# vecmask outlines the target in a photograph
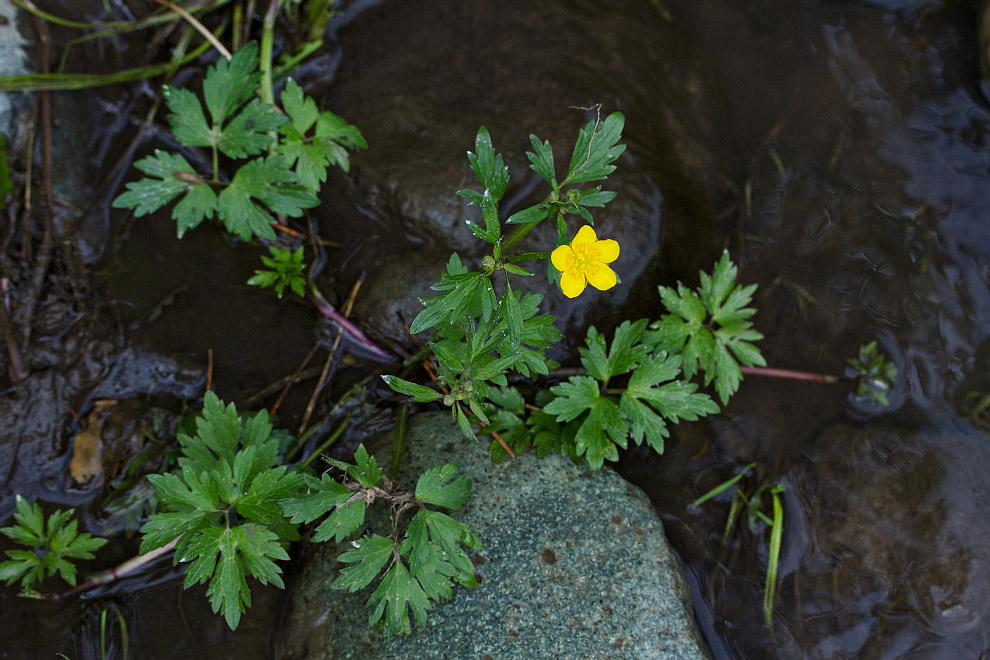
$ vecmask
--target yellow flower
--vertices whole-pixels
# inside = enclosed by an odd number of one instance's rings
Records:
[[[585,225],[580,229],[570,245],[564,245],[557,248],[551,253],[551,262],[562,274],[560,285],[563,292],[569,298],[577,297],[584,290],[587,283],[600,290],[607,290],[616,285],[617,277],[613,270],[606,265],[616,260],[619,254],[619,245],[614,239],[599,240],[592,226]]]

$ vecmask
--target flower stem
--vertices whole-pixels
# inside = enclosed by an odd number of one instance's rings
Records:
[[[543,251],[541,252],[526,252],[511,256],[504,259],[507,262],[516,262],[528,260],[533,260],[546,259],[550,257],[550,252]]]
[[[273,35],[278,3],[278,0],[271,0],[263,20],[263,29],[260,50],[260,65],[262,76],[261,96],[264,103],[274,104],[272,69],[273,41]]]

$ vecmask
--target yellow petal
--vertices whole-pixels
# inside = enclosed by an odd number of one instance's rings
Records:
[[[610,263],[616,260],[619,255],[619,245],[616,240],[609,239],[598,241],[595,246],[598,250],[599,257],[602,263]]]
[[[572,249],[569,245],[563,245],[556,248],[551,254],[551,261],[554,267],[563,272],[573,269],[576,264],[576,257]]]
[[[617,278],[613,270],[609,267],[603,264],[596,264],[585,267],[584,274],[591,285],[597,289],[604,291],[615,286],[617,282]]]
[[[597,236],[593,228],[589,225],[583,225],[571,243],[571,246],[575,247],[595,243],[597,240]]]
[[[561,288],[565,296],[569,298],[574,298],[581,294],[587,284],[584,276],[579,269],[572,269],[563,272],[561,279]]]

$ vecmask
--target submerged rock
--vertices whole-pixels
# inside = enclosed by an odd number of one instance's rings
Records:
[[[628,147],[608,181],[591,183],[619,193],[615,201],[594,214],[599,236],[618,240],[622,252],[613,265],[623,284],[607,292],[588,291],[571,301],[547,284],[545,263],[534,264],[536,276],[512,285],[548,295],[544,305],[566,325],[583,326],[643,315],[643,305],[658,307],[657,279],[690,278],[717,253],[710,200],[719,186],[717,156],[707,145],[718,144],[718,104],[713,103],[701,59],[682,20],[645,2],[616,7],[588,1],[504,2],[384,3],[346,23],[336,39],[343,57],[334,77],[308,86],[323,105],[360,126],[370,146],[353,156],[349,181],[330,181],[327,187],[346,191],[348,202],[368,212],[343,223],[336,210],[322,218],[323,231],[350,244],[348,260],[373,265],[363,296],[381,298],[373,289],[395,290],[396,269],[401,279],[436,282],[451,250],[457,250],[468,267],[475,269],[487,246],[471,234],[464,220],[480,221],[480,210],[456,195],[457,189],[478,187],[464,153],[475,150],[475,133],[484,124],[510,171],[509,186],[499,208],[503,217],[543,200],[549,189],[529,167],[530,133],[553,144],[558,179],[564,179],[578,131],[588,122],[618,110],[627,117],[622,140]],[[519,242],[519,250],[550,251],[556,245],[552,219]],[[442,252],[423,278],[418,259],[410,259],[406,269],[387,266],[380,254],[407,264],[402,255]],[[405,333],[386,327],[393,340],[407,341]],[[570,215],[571,237],[584,221]],[[434,295],[423,285],[415,295]],[[357,309],[356,318],[363,319],[367,309]]]
[[[321,543],[291,585],[289,612],[281,634],[280,657],[301,660],[412,658],[528,658],[627,658],[631,660],[705,658],[695,630],[684,577],[664,537],[662,526],[644,493],[608,469],[595,474],[556,455],[541,460],[530,454],[492,466],[484,444],[468,442],[444,412],[419,415],[410,423],[407,454],[399,480],[409,488],[422,469],[445,462],[457,463],[473,483],[472,496],[455,516],[477,532],[486,547],[473,555],[479,586],[473,590],[457,587],[452,598],[430,612],[425,627],[414,626],[412,634],[385,641],[379,627],[369,627],[366,600],[374,585],[354,594],[331,588],[340,568],[336,558],[343,548]]]

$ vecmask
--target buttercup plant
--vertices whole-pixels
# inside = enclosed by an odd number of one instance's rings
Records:
[[[671,313],[651,325],[648,319],[624,322],[616,330],[610,347],[596,327],[589,328],[580,360],[586,371],[542,392],[538,409],[527,415],[525,403],[518,391],[508,387],[507,374],[513,370],[526,377],[549,375],[552,366],[543,351],[561,339],[551,316],[538,314],[542,296],[514,291],[509,275],[526,276],[533,274],[515,264],[524,260],[547,259],[548,275],[568,298],[579,297],[588,285],[605,292],[619,283],[610,265],[620,257],[620,245],[613,239],[597,237],[590,209],[604,207],[616,194],[597,187],[583,190],[576,185],[605,180],[625,147],[619,143],[625,118],[617,113],[588,123],[578,134],[566,176],[558,183],[551,144],[531,135],[530,165],[551,188],[545,200],[508,217],[506,225],[523,225],[504,239],[497,205],[506,188],[509,173],[484,127],[477,133],[476,152],[467,154],[471,167],[484,191],[463,190],[458,193],[481,207],[484,226],[467,222],[476,236],[492,246],[492,255],[482,258],[479,271],[470,271],[455,252],[435,289],[441,294],[423,301],[425,309],[413,321],[411,333],[435,329],[429,344],[438,367],[436,380],[442,391],[390,376],[383,377],[392,388],[419,402],[437,401],[449,407],[465,436],[476,438],[469,412],[493,439],[492,458],[499,461],[512,452],[502,435],[504,431],[519,452],[535,441],[540,455],[554,452],[585,459],[594,470],[618,458],[618,448],[645,441],[661,454],[669,424],[718,412],[720,407],[690,379],[700,370],[705,375],[704,385],[714,382],[723,405],[737,389],[742,376],[739,365],[766,365],[754,342],[762,337],[749,320],[756,311],[747,306],[756,287],[736,285],[737,269],[725,252],[710,274],[702,273],[700,290],[660,288],[661,300]],[[553,251],[510,254],[509,250],[523,235],[548,218],[556,220],[557,238]],[[495,296],[492,276],[502,270],[505,283],[501,299]],[[576,214],[583,222],[571,240],[566,217]]]
[[[591,288],[608,292],[620,283],[612,265],[620,259],[621,245],[605,233],[599,238],[592,213],[616,198],[600,185],[616,168],[625,117],[617,112],[590,122],[579,131],[565,175],[558,180],[551,144],[531,135],[530,166],[549,187],[543,200],[500,221],[498,208],[508,186],[508,169],[483,126],[467,159],[482,189],[457,191],[481,211],[480,222],[466,222],[475,236],[489,246],[491,252],[475,263],[466,263],[454,252],[410,329],[413,334],[433,331],[427,343],[436,365],[435,388],[386,374],[386,384],[415,401],[446,405],[466,438],[490,435],[493,462],[533,446],[540,457],[556,452],[598,470],[632,440],[662,453],[671,424],[719,412],[719,404],[692,379],[699,373],[724,405],[738,389],[745,368],[764,367],[749,305],[756,287],[736,284],[738,272],[726,251],[696,289],[659,287],[660,300],[669,312],[658,320],[625,320],[609,338],[590,326],[579,358],[584,371],[565,380],[553,377],[558,365],[544,353],[562,338],[552,315],[541,313],[542,295],[524,292],[522,284],[535,273],[520,263],[545,260],[548,279],[571,299]],[[249,577],[282,588],[280,561],[288,560],[287,544],[299,538],[298,526],[322,519],[310,540],[341,543],[364,527],[366,509],[377,502],[388,505],[390,533],[361,534],[339,558],[346,566],[333,586],[355,592],[372,584],[370,623],[382,622],[386,637],[411,631],[411,617],[421,626],[433,604],[452,596],[453,583],[474,587],[473,565],[464,548],[481,548],[476,533],[438,509],[458,510],[470,495],[471,483],[450,463],[420,474],[413,493],[388,479],[362,445],[353,464],[329,460],[339,475],[309,473],[309,459],[294,465],[285,464],[283,436],[274,433],[265,411],[248,417],[207,391],[194,434],[181,435],[177,471],[149,476],[160,508],[142,524],[142,551],[150,554],[175,548],[175,563],[188,562],[185,586],[206,582],[211,605],[234,630],[250,601]],[[297,217],[318,204],[316,194],[331,165],[349,169],[349,149],[366,148],[359,130],[331,112],[323,111],[290,79],[279,98],[285,114],[276,111],[271,90],[256,97],[263,80],[257,47],[250,44],[210,68],[203,83],[203,102],[190,90],[167,87],[168,120],[180,145],[208,150],[210,160],[157,151],[134,165],[148,176],[131,184],[113,203],[143,216],[171,204],[178,236],[214,217],[239,239],[266,241],[270,253],[248,283],[308,296],[318,309],[382,358],[389,358],[327,304],[303,265],[303,249],[274,245],[280,216]],[[2,530],[11,538],[35,549],[10,551],[0,567],[0,579],[20,583],[26,592],[55,571],[74,584],[73,559],[87,559],[106,541],[78,533],[70,511],[52,514],[45,524],[40,508],[19,500],[15,526]],[[896,374],[876,352],[874,343],[852,365],[882,395]],[[518,241],[547,219],[555,224],[556,238],[546,251],[516,251]],[[551,378],[550,386],[534,387],[530,400],[507,380],[512,371],[531,382]]]

